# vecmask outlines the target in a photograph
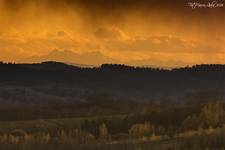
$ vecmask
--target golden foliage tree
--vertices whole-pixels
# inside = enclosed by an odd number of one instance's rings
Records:
[[[217,127],[223,125],[225,121],[225,114],[224,103],[222,102],[211,102],[207,103],[202,109],[201,112],[201,116],[205,123],[206,123],[208,127]]]
[[[104,123],[100,125],[99,128],[99,137],[102,139],[106,139],[108,135],[108,131],[107,127]]]
[[[134,137],[140,137],[145,135],[149,135],[154,133],[154,126],[148,122],[144,123],[138,124],[136,124],[131,127],[129,131],[129,134]]]

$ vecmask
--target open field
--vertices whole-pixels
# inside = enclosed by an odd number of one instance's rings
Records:
[[[5,132],[11,132],[14,130],[22,130],[26,132],[35,132],[46,131],[54,129],[73,129],[80,128],[81,124],[88,120],[89,121],[91,121],[99,119],[108,119],[119,118],[123,118],[126,116],[122,115],[118,115],[114,116],[103,116],[99,117],[95,116],[91,117],[80,117],[70,118],[52,119],[41,119],[33,120],[15,121],[0,121],[0,132],[4,133]]]
[[[203,148],[207,147],[211,150],[215,143],[219,150],[223,150],[224,146],[225,132],[225,126],[221,128],[215,128],[196,130],[181,132],[172,136],[160,135],[152,135],[133,138],[131,136],[126,138],[117,139],[113,139],[113,135],[109,135],[104,138],[99,137],[95,137],[91,134],[79,131],[82,125],[87,121],[95,121],[103,118],[108,120],[117,118],[124,119],[126,116],[119,116],[91,117],[64,118],[60,119],[52,119],[17,121],[0,121],[0,149],[9,150],[31,150],[29,149],[38,150],[65,150],[63,149],[72,150],[150,150],[187,150],[191,149],[195,150],[199,150]],[[198,145],[201,143],[203,145]]]

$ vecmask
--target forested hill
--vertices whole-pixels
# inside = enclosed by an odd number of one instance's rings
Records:
[[[22,102],[24,101],[34,103],[45,102],[51,100],[61,100],[65,101],[80,100],[84,100],[93,95],[100,95],[104,94],[119,99],[142,101],[163,101],[165,100],[180,101],[188,99],[197,99],[201,100],[210,99],[224,99],[225,87],[225,65],[198,65],[191,67],[172,69],[172,70],[148,68],[134,67],[122,65],[105,64],[100,67],[92,68],[85,68],[68,65],[56,62],[45,62],[38,64],[12,64],[0,63],[0,101],[7,102]]]

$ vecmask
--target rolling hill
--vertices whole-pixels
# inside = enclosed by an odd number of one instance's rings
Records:
[[[8,104],[18,104],[23,103],[27,104],[46,103],[57,101],[63,102],[78,101],[85,101],[91,96],[107,95],[113,99],[126,100],[131,100],[141,102],[145,101],[150,102],[173,101],[177,102],[205,100],[213,99],[218,100],[225,100],[225,65],[198,65],[191,67],[179,68],[171,70],[152,68],[144,68],[121,65],[104,64],[99,67],[84,68],[57,62],[42,62],[44,63],[26,64],[12,64],[0,63],[0,102]]]

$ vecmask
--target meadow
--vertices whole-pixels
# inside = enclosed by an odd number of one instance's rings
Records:
[[[76,117],[61,117],[41,119],[13,120],[8,120],[0,121],[0,149],[9,150],[61,150],[65,149],[72,150],[134,150],[159,150],[187,150],[191,149],[195,150],[206,149],[214,149],[223,150],[225,146],[224,103],[219,101],[211,101],[209,102],[187,106],[179,105],[166,105],[147,104],[139,106],[138,111],[125,114],[84,116]],[[196,111],[200,108],[200,111]]]

